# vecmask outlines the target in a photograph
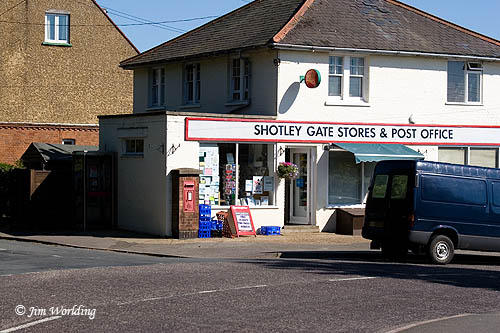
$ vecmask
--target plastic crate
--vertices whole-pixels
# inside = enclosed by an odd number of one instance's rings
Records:
[[[211,232],[210,230],[206,231],[202,230],[199,230],[198,233],[198,238],[211,238]]]
[[[260,234],[263,235],[280,235],[281,229],[279,226],[262,226],[260,229]]]
[[[211,230],[215,231],[219,231],[223,229],[223,222],[218,220],[215,218],[214,217],[211,221]]]
[[[204,231],[210,231],[211,229],[211,221],[200,221],[199,224],[199,230]]]
[[[205,218],[211,219],[211,207],[210,205],[200,204],[199,207],[199,215],[200,219]]]

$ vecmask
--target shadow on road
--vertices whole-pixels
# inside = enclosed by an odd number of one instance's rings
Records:
[[[435,283],[470,288],[479,288],[500,291],[500,256],[456,254],[452,263],[446,266],[431,265],[425,256],[409,255],[404,262],[395,262],[385,259],[379,251],[306,251],[304,252],[281,252],[281,260],[265,260],[251,262],[257,265],[262,265],[272,269],[301,270],[315,274],[368,277],[379,277],[409,280],[418,280],[430,283]],[[322,259],[322,261],[315,260],[311,259]]]

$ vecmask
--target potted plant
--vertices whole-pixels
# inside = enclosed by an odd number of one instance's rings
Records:
[[[278,176],[279,178],[288,179],[294,179],[299,176],[299,171],[298,167],[294,163],[288,162],[280,162],[278,166],[278,171],[277,169]]]

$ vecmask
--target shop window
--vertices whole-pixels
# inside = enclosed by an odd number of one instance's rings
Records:
[[[364,200],[374,169],[375,163],[356,163],[354,154],[344,151],[329,151],[329,158],[328,200],[328,204],[336,206],[341,205],[348,205],[361,204]]]
[[[202,172],[200,179],[200,203],[224,206],[234,205],[265,206],[274,204],[275,187],[273,165],[273,157],[274,145],[262,144],[247,144],[219,143],[217,144],[200,144],[199,155],[199,165]]]
[[[441,162],[457,164],[469,165],[487,167],[495,168],[498,167],[498,148],[481,148],[459,147],[438,147],[438,160]]]
[[[481,63],[458,61],[449,61],[448,65],[447,96],[447,102],[454,103],[481,103],[481,95],[482,75],[483,69]]]

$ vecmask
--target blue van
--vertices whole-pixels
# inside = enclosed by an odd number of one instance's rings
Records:
[[[380,162],[376,165],[369,189],[362,232],[364,238],[372,240],[372,248],[382,248],[383,254],[393,257],[404,256],[409,249],[416,253],[426,252],[434,264],[447,264],[452,260],[455,249],[461,249],[485,251],[500,251],[500,169],[487,168],[426,161],[397,160]]]

